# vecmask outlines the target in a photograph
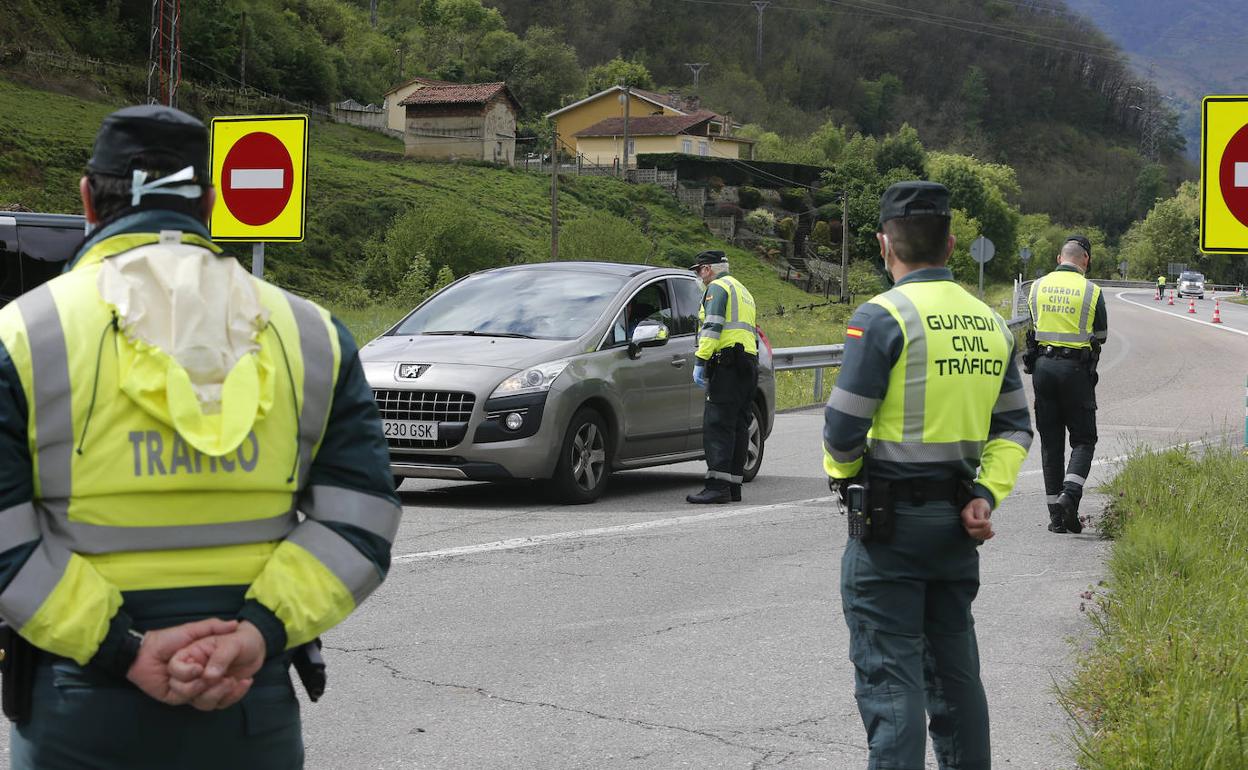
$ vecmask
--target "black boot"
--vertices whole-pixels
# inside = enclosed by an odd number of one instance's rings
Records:
[[[741,484],[732,484],[730,487],[730,498],[732,502],[739,502],[742,500],[741,489]]]
[[[1063,516],[1063,524],[1068,531],[1077,534],[1082,532],[1083,527],[1078,515],[1078,503],[1068,493],[1064,492],[1058,495],[1057,506],[1062,510]]]
[[[730,502],[730,493],[728,489],[713,489],[709,487],[696,494],[691,494],[686,497],[687,502],[695,504],[721,504]]]
[[[1064,511],[1060,506],[1053,504],[1048,505],[1050,517],[1050,523],[1048,526],[1048,531],[1059,534],[1067,533],[1067,528],[1063,525]]]

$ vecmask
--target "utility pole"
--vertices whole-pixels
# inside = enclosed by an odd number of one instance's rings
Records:
[[[761,72],[763,65],[763,14],[767,7],[771,4],[770,0],[752,0],[752,4],[756,9],[758,13],[756,49],[757,72]]]
[[[377,26],[377,10],[378,0],[370,0],[370,26],[374,28]]]
[[[627,179],[627,175],[629,156],[629,133],[631,93],[631,86],[623,85],[624,115],[623,140],[623,156],[622,175],[624,179]]]
[[[710,63],[702,62],[698,62],[694,63],[688,63],[684,64],[693,72],[693,88],[695,92],[698,90],[700,73],[702,69],[706,67]]]
[[[558,261],[559,222],[558,217],[558,170],[559,166],[558,151],[558,133],[552,126],[551,133],[551,144],[550,157],[552,169],[551,174],[551,261]]]
[[[405,44],[403,44],[395,49],[398,59],[398,79],[402,81],[404,74]]]
[[[847,302],[849,298],[847,284],[848,272],[848,250],[849,236],[848,213],[848,193],[846,189],[842,193],[842,255],[840,297],[842,302]]]
[[[247,24],[246,11],[244,10],[241,16],[241,43],[240,66],[240,83],[242,88],[246,89],[246,63],[247,41]]]

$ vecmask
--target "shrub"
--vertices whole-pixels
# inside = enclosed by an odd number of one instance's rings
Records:
[[[835,221],[839,223],[841,217],[842,211],[839,204],[826,204],[818,208],[815,213],[815,219],[818,221],[825,221],[830,222]]]
[[[840,192],[826,187],[811,190],[811,196],[816,206],[823,207],[832,204],[836,204],[839,208]]]
[[[793,217],[785,217],[777,222],[775,226],[775,231],[780,237],[786,241],[792,241],[796,233],[797,226],[796,221]]]
[[[827,221],[817,221],[815,224],[811,234],[811,238],[817,245],[826,246],[831,243],[830,229]]]
[[[780,192],[781,204],[787,211],[799,212],[808,208],[807,201],[807,192],[804,188],[794,187],[785,189]]]
[[[646,263],[653,250],[651,243],[639,229],[629,221],[603,212],[592,212],[588,215],[571,221],[561,228],[559,256],[561,260],[607,261],[629,263]]]
[[[847,287],[851,296],[875,295],[883,289],[884,283],[880,272],[874,267],[872,263],[864,260],[853,261],[848,267]]]
[[[769,211],[765,209],[755,209],[744,216],[744,223],[747,228],[753,232],[760,235],[770,235],[774,232],[776,225],[776,217]]]
[[[762,203],[763,199],[761,191],[757,188],[749,186],[743,186],[739,188],[738,197],[740,204],[744,209],[757,209]]]

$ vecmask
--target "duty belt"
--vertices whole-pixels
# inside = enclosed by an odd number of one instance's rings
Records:
[[[959,479],[951,478],[940,480],[892,480],[884,482],[874,482],[887,484],[889,493],[895,502],[902,502],[918,505],[936,501],[945,501],[960,505],[969,500],[969,483]]]
[[[1088,360],[1091,354],[1091,348],[1080,348],[1060,347],[1045,345],[1041,345],[1039,349],[1042,356],[1054,358],[1073,359],[1084,361]]]

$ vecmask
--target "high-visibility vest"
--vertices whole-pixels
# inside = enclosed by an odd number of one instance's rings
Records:
[[[1036,342],[1056,347],[1090,348],[1093,335],[1093,326],[1096,305],[1101,293],[1100,287],[1088,280],[1079,272],[1067,270],[1055,270],[1033,283],[1029,298],[1029,303],[1034,325],[1034,333]]]
[[[756,306],[752,295],[742,283],[730,274],[715,279],[709,286],[699,311],[698,359],[708,360],[719,350],[741,344],[747,353],[757,354]],[[723,307],[722,313],[713,312]],[[708,313],[708,305],[712,312]]]
[[[991,422],[1014,346],[1014,337],[1001,317],[952,281],[925,281],[902,284],[869,301],[886,309],[903,331],[904,343],[899,357],[891,369],[886,394],[876,410],[866,439],[871,460],[906,463],[969,461],[971,467],[976,466],[987,451],[1009,451],[1024,456],[1030,437],[1026,434],[989,437]],[[984,483],[1008,490],[1014,482],[1012,478],[984,479]]]
[[[186,371],[165,352],[128,338],[96,287],[103,258],[136,248],[168,248],[154,232],[108,237],[88,250],[72,270],[0,310],[0,337],[18,373],[29,407],[29,443],[34,469],[34,502],[6,512],[9,543],[42,537],[41,544],[0,596],[0,607],[26,638],[44,650],[86,663],[107,629],[107,623],[75,623],[82,606],[108,607],[107,618],[123,603],[121,592],[249,585],[246,595],[272,610],[285,626],[288,648],[303,644],[340,621],[382,581],[372,563],[321,522],[347,522],[369,531],[370,517],[393,538],[390,502],[342,488],[307,486],[309,470],[326,428],[340,364],[339,339],[328,312],[256,278],[254,288],[271,317],[258,335],[259,350],[239,361],[226,379],[219,415],[197,414]],[[189,233],[172,248],[217,248],[203,238]]]
[[[1159,285],[1164,287],[1167,281],[1167,280],[1164,276],[1160,276],[1156,279]]]

